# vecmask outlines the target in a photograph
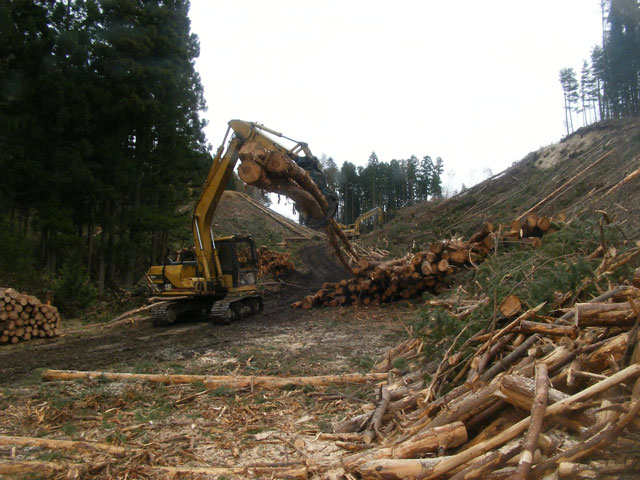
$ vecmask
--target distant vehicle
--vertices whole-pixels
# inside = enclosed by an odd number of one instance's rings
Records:
[[[340,224],[341,228],[347,237],[356,237],[360,235],[360,227],[363,221],[367,220],[370,218],[375,218],[376,224],[381,226],[384,222],[384,218],[383,211],[381,207],[376,207],[357,217],[354,223],[347,226],[347,225]]]

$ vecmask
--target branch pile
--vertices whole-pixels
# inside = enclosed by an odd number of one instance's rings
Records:
[[[266,191],[283,195],[293,200],[298,208],[311,221],[320,224],[324,222],[329,206],[327,200],[308,173],[284,153],[276,150],[267,150],[259,141],[248,141],[240,148],[239,153],[241,164],[238,170],[238,175],[246,184],[251,185]],[[326,224],[325,230],[330,244],[334,249],[341,263],[350,271],[350,265],[344,253],[358,260],[358,256],[347,238],[334,219],[329,219]]]
[[[461,238],[432,242],[427,250],[384,262],[362,258],[357,262],[357,266],[351,270],[355,277],[332,283],[324,283],[319,291],[291,304],[292,308],[310,309],[316,307],[356,304],[368,305],[407,299],[426,291],[438,295],[449,289],[453,284],[453,277],[465,269],[475,267],[477,263],[482,262],[498,242],[518,243],[536,248],[541,245],[543,235],[551,229],[551,222],[549,218],[531,214],[523,220],[517,220],[508,225],[502,225],[496,230],[493,224],[487,223],[466,241]]]
[[[277,252],[270,250],[267,246],[262,246],[257,249],[258,269],[258,275],[261,276],[272,274],[276,276],[282,275],[288,271],[295,270],[295,265],[290,259],[290,252]]]
[[[36,297],[20,293],[11,288],[0,288],[0,343],[17,343],[22,340],[29,340],[33,338],[43,338],[56,336],[60,325],[60,316],[56,307],[41,303]]]
[[[556,472],[559,478],[601,478],[588,472],[640,472],[640,456],[607,463],[593,461],[597,454],[613,446],[618,450],[637,451],[637,444],[625,437],[625,428],[640,428],[640,358],[639,325],[640,289],[627,285],[614,288],[586,303],[577,303],[556,319],[537,315],[542,305],[530,309],[502,327],[486,332],[482,330],[458,346],[458,338],[467,327],[462,327],[441,360],[430,368],[420,367],[380,387],[377,402],[364,412],[335,425],[336,433],[349,435],[350,443],[340,446],[355,452],[343,458],[343,467],[348,473],[370,479],[418,478],[423,479],[534,479]],[[394,365],[414,363],[424,345],[419,341],[412,338],[392,350],[376,367],[377,371],[392,373]],[[578,463],[583,460],[592,459],[592,463]]]

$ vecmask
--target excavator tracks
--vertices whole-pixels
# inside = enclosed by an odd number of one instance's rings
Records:
[[[153,325],[157,327],[165,327],[175,323],[177,317],[171,303],[166,303],[158,305],[151,309],[151,317]]]
[[[211,309],[209,315],[215,321],[220,323],[227,324],[254,315],[263,311],[263,299],[259,296],[245,296],[243,297],[228,297],[221,301],[215,303]]]
[[[230,296],[220,301],[215,302],[212,307],[209,307],[209,302],[201,300],[178,300],[157,305],[151,309],[151,316],[154,327],[166,327],[171,325],[177,321],[180,315],[188,314],[199,317],[203,319],[210,319],[219,323],[227,324],[254,315],[263,311],[263,299],[259,296]]]

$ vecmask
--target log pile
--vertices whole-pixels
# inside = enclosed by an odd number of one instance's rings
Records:
[[[536,248],[541,245],[541,238],[551,227],[551,219],[531,214],[522,221],[518,220],[508,225],[500,225],[497,230],[492,223],[485,223],[482,229],[465,241],[460,238],[432,242],[427,250],[389,261],[383,262],[361,258],[351,270],[355,277],[332,283],[324,283],[316,293],[291,304],[292,308],[310,309],[316,307],[356,304],[368,305],[411,298],[426,291],[438,295],[446,291],[452,286],[455,275],[468,268],[472,268],[485,259],[498,242],[507,241]]]
[[[290,259],[290,252],[277,252],[270,250],[267,246],[262,246],[257,249],[258,269],[258,276],[265,276],[271,274],[278,276],[290,271],[295,270],[295,265]]]
[[[558,318],[538,316],[540,305],[488,332],[481,330],[461,345],[454,338],[444,356],[427,368],[416,361],[423,346],[421,341],[411,338],[390,351],[377,365],[375,370],[389,373],[389,381],[378,390],[376,403],[335,425],[336,434],[348,435],[349,443],[338,445],[350,451],[343,459],[343,470],[359,478],[380,479],[422,478],[427,479],[538,479],[553,473],[554,478],[600,478],[592,472],[640,472],[640,454],[633,458],[615,458],[615,449],[637,451],[637,444],[624,432],[640,428],[640,289],[627,285],[614,288],[587,303],[577,303]],[[415,367],[402,375],[393,376],[395,364],[411,364]],[[530,333],[526,323],[551,327],[541,333]],[[603,451],[608,464],[601,462]]]
[[[8,343],[15,344],[22,340],[29,340],[35,338],[53,337],[57,335],[60,324],[60,316],[56,307],[41,303],[36,297],[20,293],[11,288],[0,288],[0,343]]]

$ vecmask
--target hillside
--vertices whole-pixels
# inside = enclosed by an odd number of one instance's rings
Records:
[[[265,244],[271,246],[289,239],[304,240],[318,240],[325,236],[322,232],[314,231],[291,220],[264,206],[247,195],[236,191],[225,191],[214,215],[214,226],[216,235],[228,235],[235,234],[252,236],[258,246]]]
[[[599,218],[598,210],[606,211],[613,222],[620,225],[629,239],[636,238],[640,232],[640,219],[637,214],[640,195],[637,180],[624,183],[626,177],[640,168],[640,120],[611,120],[580,129],[560,142],[530,153],[504,171],[451,198],[440,201],[423,203],[400,210],[395,218],[373,236],[397,253],[416,243],[420,247],[432,240],[454,234],[470,235],[485,222],[508,223],[547,198],[534,212],[549,216],[563,212],[568,219]]]

